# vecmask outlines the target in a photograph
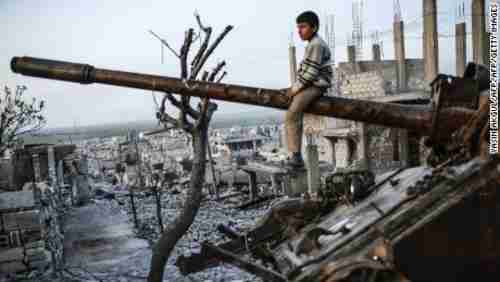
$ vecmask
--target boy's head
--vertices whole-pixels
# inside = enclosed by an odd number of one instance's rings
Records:
[[[318,32],[319,28],[319,17],[312,11],[307,11],[302,13],[297,17],[296,21],[299,35],[302,40],[307,41],[308,41],[313,38],[316,33]]]

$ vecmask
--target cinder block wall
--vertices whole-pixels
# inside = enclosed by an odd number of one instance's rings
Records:
[[[359,74],[376,72],[385,80],[384,86],[387,95],[393,94],[397,93],[397,79],[396,60],[385,60],[380,62],[370,61],[361,61],[357,63],[360,70]],[[424,66],[423,59],[406,59],[407,83],[408,91],[419,91],[426,90],[426,85],[424,77]],[[343,86],[346,76],[356,75],[355,69],[352,64],[344,62],[339,64],[337,70],[338,83]],[[367,79],[362,77],[361,79]]]

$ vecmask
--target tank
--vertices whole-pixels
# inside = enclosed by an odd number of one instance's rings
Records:
[[[100,69],[90,65],[28,57],[14,57],[11,61],[11,68],[13,72],[31,76],[86,84],[95,83],[157,91],[164,91],[186,96],[207,97],[211,99],[279,109],[287,109],[290,102],[283,90],[269,89],[200,81],[188,81],[170,77],[113,70]],[[419,106],[351,99],[340,97],[322,97],[308,108],[307,112],[314,114],[363,122],[418,131],[425,135],[430,135],[432,131],[441,137],[445,137],[465,123],[472,116],[473,111],[463,107],[447,107],[440,112],[439,123],[433,122],[436,118],[433,106]]]
[[[331,186],[327,204],[319,197],[292,198],[277,202],[254,228],[242,234],[231,232],[226,243],[203,242],[201,251],[178,259],[176,263],[182,273],[188,274],[224,263],[230,263],[256,275],[264,281],[352,281],[498,281],[500,265],[500,238],[494,231],[499,230],[500,206],[496,191],[500,184],[500,159],[498,153],[488,151],[489,132],[489,106],[481,101],[479,94],[487,89],[485,69],[470,63],[463,78],[440,75],[431,83],[432,95],[430,105],[415,106],[333,97],[322,97],[308,109],[308,113],[419,131],[428,137],[426,144],[431,147],[432,166],[424,166],[403,168],[380,175],[353,190]],[[166,91],[182,95],[201,97],[280,109],[286,109],[289,103],[284,91],[235,85],[188,81],[162,76],[101,69],[89,65],[25,57],[14,57],[10,64],[14,72],[37,77],[83,83],[97,83],[149,90]],[[353,176],[360,177],[362,172],[338,172],[337,176],[349,175],[352,187]],[[350,195],[339,195],[336,191],[351,191]],[[331,183],[345,183],[331,178]]]

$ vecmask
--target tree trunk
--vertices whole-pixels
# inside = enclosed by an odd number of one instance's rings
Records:
[[[192,135],[193,140],[192,144],[194,153],[190,184],[190,188],[185,205],[182,210],[180,215],[171,223],[170,222],[154,247],[148,279],[149,282],[161,282],[163,279],[164,269],[169,257],[177,242],[187,231],[192,223],[200,207],[202,195],[202,189],[205,175],[206,153],[208,134],[208,121],[198,127]]]

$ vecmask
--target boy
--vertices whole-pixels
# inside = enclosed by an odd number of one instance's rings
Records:
[[[324,40],[317,34],[319,27],[319,18],[313,11],[306,11],[299,15],[296,20],[299,36],[304,41],[308,41],[304,56],[299,68],[295,82],[287,92],[287,96],[291,99],[293,99],[286,113],[285,124],[289,157],[287,164],[295,168],[301,168],[305,165],[301,154],[302,136],[302,123],[303,113],[305,109],[325,92],[331,85],[332,69],[330,63],[331,54],[328,46]]]

